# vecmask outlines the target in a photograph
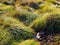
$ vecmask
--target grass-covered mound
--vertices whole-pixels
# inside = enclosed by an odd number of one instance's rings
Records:
[[[31,25],[32,29],[33,28],[35,32],[43,31],[47,34],[45,35],[54,34],[60,33],[60,14],[53,13],[49,13],[45,15],[40,18],[36,19]]]
[[[32,40],[26,40],[20,43],[19,45],[40,45],[40,43],[36,41],[31,39]]]
[[[16,18],[22,22],[26,25],[30,25],[35,19],[39,17],[39,16],[32,13],[31,14],[29,13],[22,13],[20,14],[17,16],[18,15],[14,16]]]
[[[24,12],[26,11],[22,12],[24,11],[20,12],[16,10],[8,12],[2,15],[7,16],[9,16],[17,19],[22,22],[26,25],[30,25],[36,18],[40,17],[40,15],[38,15],[31,13],[30,15],[30,12]]]
[[[33,32],[33,29],[31,29],[30,27],[26,27],[23,23],[20,22],[20,21],[14,18],[8,16],[5,17],[5,16],[1,16],[1,18],[0,21],[1,23],[0,23],[0,28],[2,28],[2,30],[0,29],[1,32],[1,36],[2,36],[2,34],[3,34],[3,36],[5,36],[5,32],[7,37],[6,37],[6,40],[5,40],[5,37],[0,37],[0,39],[3,38],[4,41],[7,41],[8,43],[6,43],[7,44],[9,43],[9,39],[10,39],[10,37],[12,37],[12,40],[10,41],[11,43],[10,44],[12,44],[15,39],[16,42],[19,42],[27,39],[32,39],[33,38],[34,32]],[[2,44],[5,44],[5,42],[2,42]],[[7,35],[7,34],[9,34]],[[9,36],[11,36],[9,37]],[[4,33],[4,34],[3,33]]]

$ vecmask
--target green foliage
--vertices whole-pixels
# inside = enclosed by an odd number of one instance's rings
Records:
[[[14,10],[14,7],[13,6],[9,6],[8,4],[8,6],[3,4],[0,4],[0,11],[9,11]]]
[[[55,2],[57,0],[45,0],[48,2]]]
[[[12,37],[12,36],[8,31],[3,29],[0,27],[0,45],[3,45],[8,44]]]
[[[31,27],[35,29],[36,32],[40,32],[38,31],[42,30],[46,32],[49,34],[50,33],[50,34],[53,33],[59,33],[60,31],[60,14],[53,13],[51,14],[48,13],[48,14],[41,17],[42,18],[37,19],[32,23]],[[45,30],[46,30],[47,31],[45,31]],[[48,33],[48,32],[49,32],[49,33]]]
[[[16,19],[13,18],[11,17],[8,17],[8,16],[5,17],[5,16],[1,16],[0,22],[1,22],[2,25],[0,25],[1,28],[0,29],[2,28],[3,30],[0,30],[5,32],[1,32],[1,33],[7,33],[4,30],[9,31],[7,32],[8,33],[8,35],[6,34],[8,37],[6,37],[6,39],[8,43],[6,43],[7,44],[9,43],[9,44],[12,44],[13,43],[12,41],[14,41],[15,40],[16,42],[19,42],[23,40],[30,39],[33,38],[34,33],[33,30],[31,28],[27,27],[21,23],[21,22]],[[10,37],[12,36],[12,40],[11,41],[8,41]],[[2,44],[5,44],[5,42],[2,43]],[[5,40],[5,36],[3,40]],[[10,33],[11,35],[9,35]],[[2,37],[0,37],[1,39]],[[2,20],[4,20],[2,21]],[[3,34],[3,35],[5,35]],[[14,21],[13,21],[14,20]],[[2,35],[1,35],[2,36]],[[10,37],[9,36],[10,36]]]
[[[31,23],[30,27],[31,27],[37,31],[41,29],[40,28],[44,27],[47,23],[47,18],[50,16],[47,15],[46,15],[42,16],[42,17],[37,19],[33,22]]]
[[[32,24],[30,23],[32,22],[37,18],[41,16],[31,13],[31,14],[28,12],[22,12],[16,11],[12,11],[10,12],[9,12],[3,15],[8,16],[9,16],[17,19],[24,23],[26,25]],[[10,13],[11,13],[11,14],[10,15]]]
[[[40,0],[35,0],[37,1],[33,0],[27,0],[25,1],[21,0],[23,1],[17,0],[1,0],[0,3],[0,45],[40,45],[40,42],[38,42],[33,39],[35,34],[40,31],[44,31],[45,33],[44,32],[44,37],[46,32],[46,35],[49,35],[47,37],[51,36],[49,34],[55,33],[53,34],[55,34],[54,38],[54,42],[55,40],[57,44],[59,42],[60,44],[59,38],[60,40],[59,36],[60,37],[59,33],[60,35],[60,7],[59,9],[60,3],[58,2],[55,1],[57,0],[44,0],[46,1]],[[58,32],[58,36],[56,35]]]
[[[19,45],[40,45],[40,43],[34,40],[25,40],[25,41],[20,43]],[[28,43],[27,44],[27,42],[28,42]]]
[[[33,19],[34,20],[39,16],[32,14],[21,14],[21,15],[17,17],[17,18],[23,22],[25,23],[23,24],[29,25],[32,21],[33,23]]]
[[[60,3],[52,0],[52,2],[46,1],[39,5],[41,7],[39,9],[34,12],[34,13],[39,14],[43,14],[52,12],[58,10],[60,10],[59,6],[60,8]]]

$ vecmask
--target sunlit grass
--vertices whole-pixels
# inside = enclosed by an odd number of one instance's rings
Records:
[[[11,2],[10,3],[8,2],[8,0],[2,0],[1,4],[0,5],[0,11],[2,12],[3,11],[7,11],[5,12],[0,14],[0,45],[40,45],[40,42],[37,41],[33,39],[37,31],[44,30],[44,29],[49,30],[50,33],[50,30],[54,30],[52,29],[54,28],[51,28],[55,26],[52,26],[53,24],[50,24],[52,23],[53,23],[54,23],[55,20],[55,23],[56,24],[54,24],[56,27],[54,29],[55,29],[54,32],[56,29],[56,33],[58,30],[60,33],[60,7],[59,9],[60,3],[58,2],[55,1],[57,0],[44,0],[46,1],[40,0],[25,0],[19,1],[21,0],[15,0],[17,1],[11,0]],[[54,42],[55,40],[57,44],[59,42],[60,44],[59,38],[60,40],[60,36],[58,33],[58,37],[56,34],[54,37]],[[38,5],[40,7],[37,9],[35,9],[35,5]],[[56,4],[53,4],[53,2],[59,3],[55,5]],[[24,6],[20,5],[22,4],[27,4]],[[31,2],[33,6],[33,7],[30,6]],[[4,4],[7,3],[9,3],[10,4],[8,4]],[[52,22],[50,23],[50,21]]]
[[[40,43],[34,40],[26,40],[24,41],[19,44],[20,45],[40,45]]]

